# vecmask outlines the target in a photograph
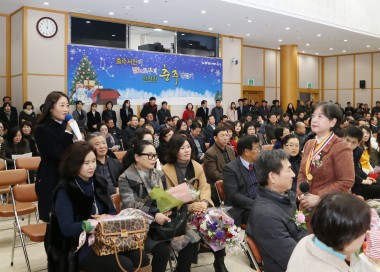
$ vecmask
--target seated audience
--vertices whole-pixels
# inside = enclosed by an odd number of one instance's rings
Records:
[[[1,149],[1,145],[4,141],[6,136],[7,130],[7,124],[1,120],[0,121],[0,147]]]
[[[207,142],[209,142],[213,136],[213,133],[216,127],[215,122],[215,117],[213,115],[209,115],[207,120],[207,124],[205,128],[205,133],[207,137],[206,143]]]
[[[131,148],[131,146],[133,139],[135,136],[138,126],[138,118],[136,115],[132,115],[128,117],[130,118],[130,120],[128,125],[127,126],[123,131],[123,144],[125,149]]]
[[[37,118],[35,112],[33,111],[34,109],[32,102],[28,101],[26,101],[23,105],[23,109],[20,113],[19,115],[19,119],[20,125],[25,121],[29,121],[33,126],[36,124]]]
[[[105,122],[108,128],[108,133],[112,135],[115,141],[115,144],[120,148],[117,150],[123,150],[122,141],[123,134],[121,129],[117,127],[113,120],[114,119],[106,119],[106,121]]]
[[[358,128],[353,126],[349,126],[345,131],[345,140],[349,145],[353,152],[353,156],[355,171],[355,182],[352,188],[351,187],[351,192],[355,194],[360,195],[366,199],[380,198],[380,184],[377,184],[376,180],[370,177],[363,171],[362,166],[360,162],[360,158],[362,157],[363,149],[359,144],[363,137],[363,132]]]
[[[187,122],[183,119],[181,119],[177,121],[176,126],[176,131],[180,131],[180,130],[188,132],[186,131],[188,131],[188,127]]]
[[[162,171],[155,169],[155,165],[157,157],[156,151],[153,145],[147,141],[142,140],[134,143],[133,149],[129,150],[127,154],[126,167],[125,171],[119,176],[119,184],[121,199],[121,209],[132,208],[140,209],[154,217],[157,224],[162,225],[170,220],[171,211],[164,213],[159,212],[156,202],[151,199],[149,194],[154,187],[167,188],[165,176]],[[155,241],[149,235],[145,243],[145,250],[153,255],[152,264],[153,271],[161,272],[165,271],[169,260],[171,251],[170,244],[170,240],[165,240]],[[179,252],[177,262],[177,271],[182,271],[186,272],[190,271],[192,256],[194,249],[191,243]]]
[[[97,166],[96,167],[96,173],[100,175],[105,178],[107,182],[108,194],[110,195],[118,193],[118,179],[121,173],[121,166],[118,160],[114,158],[112,158],[107,155],[108,149],[105,137],[99,132],[95,132],[90,134],[86,137],[87,142],[93,146],[96,157]]]
[[[239,139],[242,135],[242,125],[240,121],[235,121],[234,124],[234,129],[235,127],[234,132],[233,138],[237,143]]]
[[[362,141],[361,139],[360,144],[361,148],[362,146],[363,152],[360,158],[360,163],[364,172],[367,174],[374,174],[374,170],[370,163],[370,155],[372,151],[371,144],[371,132],[369,127],[365,126],[361,126],[360,125],[359,130],[360,128],[363,134]]]
[[[256,128],[254,123],[252,122],[246,122],[244,125],[243,135],[251,136],[255,136],[256,134]]]
[[[190,131],[188,139],[190,143],[194,148],[194,153],[196,157],[197,162],[202,163],[204,158],[204,155],[206,151],[206,148],[205,141],[202,135],[201,136],[202,130],[202,125],[198,123],[193,123],[190,128]]]
[[[20,127],[21,129],[23,139],[29,142],[29,146],[31,153],[32,151],[32,156],[37,156],[39,155],[38,152],[34,136],[33,131],[33,124],[28,121],[23,121]]]
[[[14,159],[12,159],[12,155],[20,155],[31,152],[29,145],[29,143],[27,140],[23,139],[21,130],[17,127],[13,127],[7,133],[5,141],[1,145],[0,158],[6,160],[8,169],[14,169]]]
[[[224,166],[234,160],[235,156],[234,151],[232,147],[227,145],[229,140],[227,129],[223,126],[218,126],[214,131],[214,138],[215,144],[213,145],[206,151],[204,159],[204,166],[207,180],[211,185],[212,199],[215,205],[218,206],[220,205],[215,187],[215,182],[218,180],[223,180],[223,170]]]
[[[168,143],[170,139],[173,135],[174,133],[173,128],[169,127],[168,127],[161,129],[161,130],[159,138],[159,144],[157,148],[156,149],[160,163],[164,165],[165,164],[167,163],[166,158],[166,154],[168,146]]]
[[[282,141],[282,147],[288,155],[289,162],[291,163],[291,167],[293,172],[295,173],[295,177],[293,179],[293,183],[291,189],[295,193],[297,189],[297,178],[300,167],[302,156],[301,157],[300,143],[299,139],[296,135],[292,134],[288,134],[290,135],[285,136]]]
[[[332,193],[324,196],[319,203],[314,209],[311,216],[311,227],[314,233],[303,238],[296,246],[292,254],[288,264],[287,272],[295,272],[350,271],[350,267],[345,260],[360,249],[364,241],[365,235],[370,226],[371,219],[370,208],[363,200],[351,194],[345,193]]]
[[[114,152],[119,150],[120,145],[117,145],[117,141],[115,139],[112,134],[110,134],[108,130],[108,126],[104,123],[103,122],[98,125],[98,127],[100,132],[106,139],[107,145],[110,150]]]
[[[285,127],[276,127],[274,130],[275,139],[276,141],[273,147],[273,149],[278,149],[282,148],[282,140],[285,136],[290,134],[290,132],[289,128]]]
[[[268,117],[268,121],[265,127],[265,133],[270,141],[275,140],[275,137],[274,130],[277,126],[278,127],[277,121],[277,117],[276,115],[271,113]]]
[[[161,127],[160,127],[159,123],[154,120],[155,119],[153,113],[149,112],[146,115],[146,120],[145,124],[148,124],[152,126],[154,130],[154,134],[159,134],[160,132]]]
[[[0,112],[0,120],[1,120],[7,124],[8,128],[10,128],[17,127],[19,123],[18,124],[18,119],[17,110],[13,107],[11,106],[10,102],[5,102],[3,105],[2,109]]]
[[[288,157],[285,151],[281,150],[272,150],[261,153],[257,161],[256,173],[260,187],[256,198],[253,204],[246,231],[247,235],[255,241],[258,247],[264,262],[266,271],[275,272],[282,272],[286,271],[289,259],[295,247],[300,240],[308,234],[307,230],[297,226],[293,218],[296,211],[296,196],[294,192],[290,190],[292,186],[294,175]]]
[[[254,164],[256,161],[261,149],[259,139],[255,136],[242,136],[237,145],[238,158],[224,166],[223,172],[225,196],[225,206],[232,206],[230,213],[234,220],[236,225],[240,227],[240,224],[247,224],[248,218],[255,198],[257,197],[258,185]]]
[[[82,221],[99,217],[106,214],[117,214],[112,202],[107,192],[107,181],[101,176],[95,173],[96,165],[96,158],[92,146],[85,142],[77,142],[68,147],[63,156],[60,166],[60,172],[61,178],[54,192],[53,199],[53,204],[51,216],[48,256],[48,271],[76,271],[83,270],[87,272],[104,271],[120,271],[118,263],[128,271],[134,271],[139,264],[140,256],[140,249],[118,253],[118,261],[114,255],[97,256],[87,242],[77,251],[79,237],[82,231]],[[143,250],[142,263],[141,267],[145,267],[149,265],[149,259]]]

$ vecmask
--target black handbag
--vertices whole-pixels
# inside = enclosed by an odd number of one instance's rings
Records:
[[[185,234],[187,222],[188,210],[187,205],[182,205],[180,209],[179,209],[170,216],[171,220],[170,222],[167,222],[162,225],[157,224],[159,223],[153,222],[150,226],[148,235],[151,239],[155,241],[168,240],[175,237],[180,236]]]

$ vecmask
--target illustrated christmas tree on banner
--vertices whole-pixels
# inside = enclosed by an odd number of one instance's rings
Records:
[[[76,69],[72,83],[70,100],[70,104],[75,104],[75,100],[76,101],[80,100],[84,102],[90,97],[92,92],[99,86],[98,77],[94,68],[88,58],[86,54],[83,54],[83,57]]]

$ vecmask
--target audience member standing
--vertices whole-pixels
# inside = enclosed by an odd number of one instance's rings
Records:
[[[125,100],[121,109],[120,110],[120,117],[122,121],[121,129],[123,130],[127,127],[130,120],[130,118],[133,114],[133,110],[131,107],[130,100]]]
[[[148,113],[152,113],[153,115],[153,120],[156,121],[157,121],[157,111],[156,98],[154,97],[150,97],[149,102],[147,102],[144,104],[142,109],[140,113],[140,117],[146,118],[146,117]]]
[[[283,114],[283,110],[279,103],[279,100],[273,100],[273,104],[270,109],[270,113],[273,114],[277,115],[275,116],[281,115]]]
[[[203,121],[202,123],[204,128],[205,127],[206,127],[209,114],[209,110],[207,106],[207,102],[206,100],[202,100],[201,103],[201,107],[198,108],[196,113],[196,117],[201,117]]]
[[[237,121],[238,119],[238,111],[237,111],[235,102],[231,102],[230,108],[228,109],[227,110],[227,114],[228,120],[232,121],[233,122]]]
[[[171,113],[169,109],[168,108],[168,103],[165,101],[164,100],[161,104],[161,109],[157,111],[157,116],[159,124],[160,125],[164,125],[167,117],[171,117]]]
[[[5,102],[3,105],[3,109],[4,110],[0,111],[0,120],[4,121],[7,125],[9,129],[15,127],[19,126],[18,121],[17,110],[15,111],[14,112],[13,108],[9,102]]]
[[[265,120],[267,120],[268,115],[270,114],[270,110],[268,106],[267,107],[267,102],[266,100],[262,100],[262,104],[258,109],[261,117]]]
[[[238,116],[238,120],[240,120],[244,117],[246,116],[247,112],[244,107],[244,99],[241,99],[241,97],[238,101],[239,106],[237,108]]]
[[[223,109],[221,105],[221,100],[216,100],[216,106],[212,109],[211,114],[212,115],[213,115],[215,119],[215,123],[217,126],[222,119],[223,113]]]
[[[188,103],[186,106],[186,108],[184,112],[183,111],[183,115],[182,119],[186,121],[186,120],[190,119],[189,118],[193,120],[195,116],[195,114],[193,110],[193,105],[192,103]]]
[[[59,170],[58,170],[62,155],[68,146],[72,144],[73,135],[70,123],[74,122],[73,119],[67,122],[65,121],[65,117],[69,112],[69,100],[66,94],[62,92],[54,91],[47,95],[44,104],[44,109],[41,117],[35,130],[35,139],[41,157],[41,161],[37,172],[36,191],[38,198],[38,202],[39,218],[45,222],[50,222],[50,216],[53,192],[59,180]],[[45,241],[45,250],[47,250],[49,234],[49,225],[46,230]]]
[[[76,102],[76,108],[73,112],[73,117],[74,119],[77,123],[81,131],[85,131],[87,127],[87,116],[86,112],[82,109],[83,105],[82,100],[81,102],[80,100]]]
[[[111,119],[113,120],[115,125],[117,125],[117,119],[116,112],[112,109],[113,107],[113,103],[110,101],[108,101],[105,106],[107,107],[105,109],[102,113],[102,121],[105,122],[107,121],[105,120]]]
[[[98,124],[102,123],[101,122],[101,119],[100,114],[97,110],[97,105],[96,103],[92,103],[91,106],[91,111],[87,113],[87,127],[90,132],[93,132],[98,131]]]

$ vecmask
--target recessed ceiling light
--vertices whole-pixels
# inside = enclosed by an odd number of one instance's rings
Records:
[[[112,37],[115,37],[117,35],[113,34],[112,33]]]
[[[276,49],[280,50],[282,48],[279,47]]]
[[[247,33],[246,36],[250,36],[252,34]]]
[[[277,40],[280,42],[282,42],[282,39]]]
[[[328,49],[332,51],[334,49],[332,48]]]
[[[145,0],[142,2],[146,3],[149,3],[149,0]]]
[[[207,29],[210,31],[212,31],[214,29],[211,27]]]
[[[284,29],[289,30],[290,30],[290,27],[287,27]]]
[[[302,53],[305,53],[305,51],[302,51]]]
[[[114,12],[109,12],[109,15],[114,15]]]
[[[45,2],[42,4],[46,5],[49,5],[49,2]]]
[[[346,42],[349,40],[345,39],[342,41]]]
[[[317,53],[316,51],[315,55],[319,55],[318,51]]]
[[[230,27],[231,25],[232,24],[227,24],[227,27]]]
[[[159,28],[158,28],[156,28],[152,30],[159,32],[163,30]]]
[[[168,23],[168,21],[166,20],[162,21],[165,23]]]
[[[252,20],[250,19],[247,20],[248,23],[252,23]]]
[[[201,13],[204,14],[207,12],[204,10],[202,10]]]
[[[367,48],[370,48],[370,45],[366,45]]]
[[[322,35],[321,34],[317,34],[317,37],[321,37]]]
[[[306,46],[310,46],[311,45],[307,43]]]
[[[297,39],[300,40],[302,38],[298,36]]]
[[[341,51],[344,53],[347,51],[345,50]]]
[[[186,35],[184,34],[186,33],[181,33],[182,36]]]
[[[380,51],[380,48],[379,49]]]
[[[88,20],[87,19],[86,23],[89,24],[92,22]]]

